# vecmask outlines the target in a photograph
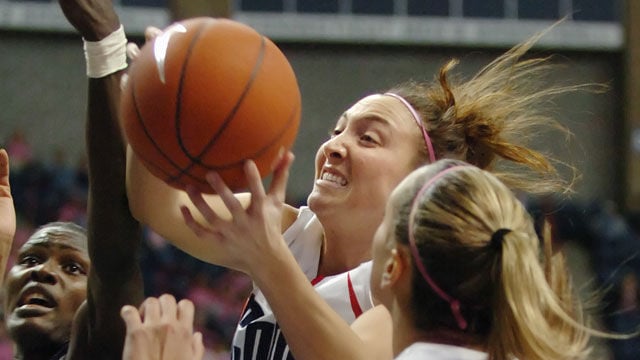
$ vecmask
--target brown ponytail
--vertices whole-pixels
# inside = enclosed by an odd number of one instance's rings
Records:
[[[527,52],[546,31],[538,34],[511,49],[480,70],[477,74],[467,81],[459,81],[451,74],[458,61],[454,59],[448,62],[441,68],[436,81],[429,83],[408,82],[388,90],[405,98],[421,115],[434,147],[437,159],[448,158],[462,160],[493,172],[510,187],[534,193],[544,193],[568,190],[577,176],[577,170],[529,147],[529,141],[548,131],[558,131],[568,136],[570,132],[545,110],[550,99],[558,95],[583,89],[602,89],[592,84],[563,86],[559,85],[548,85],[544,78],[553,67],[549,57],[522,59]],[[567,166],[573,175],[570,179],[563,179],[555,168],[559,165]]]

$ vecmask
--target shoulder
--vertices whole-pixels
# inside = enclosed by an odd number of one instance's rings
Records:
[[[295,222],[298,217],[300,213],[300,209],[287,204],[285,204],[282,213],[281,231],[283,232],[287,229]]]

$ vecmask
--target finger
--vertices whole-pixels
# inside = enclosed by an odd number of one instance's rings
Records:
[[[9,159],[7,151],[4,149],[0,149],[0,185],[4,186],[8,186],[9,184],[9,174],[10,170],[9,163]]]
[[[186,329],[187,329],[189,333],[193,332],[193,327],[195,308],[193,303],[190,300],[184,299],[177,304],[177,316],[178,320],[182,325]]]
[[[282,160],[284,153],[285,155],[285,151],[284,147],[280,147],[278,151],[278,153],[272,162],[271,166],[271,170],[272,172],[276,169],[278,165]]]
[[[194,233],[198,237],[203,237],[211,233],[210,232],[209,229],[205,227],[195,220],[189,209],[185,206],[181,206],[180,209],[182,213],[184,220],[186,224]]]
[[[145,29],[145,39],[146,41],[150,41],[162,33],[162,30],[156,27],[150,26]]]
[[[167,294],[163,294],[158,299],[160,307],[160,318],[163,323],[167,323],[172,321],[177,318],[177,306],[175,298],[171,295]]]
[[[125,323],[128,332],[129,332],[142,326],[142,322],[140,314],[136,308],[130,305],[126,305],[121,308],[120,314]]]
[[[284,202],[286,195],[286,188],[289,176],[289,172],[291,164],[293,163],[294,157],[293,153],[287,152],[275,168],[272,179],[269,189],[269,194],[276,196],[277,199]]]
[[[265,192],[264,187],[262,183],[261,176],[255,162],[251,160],[247,160],[244,164],[244,170],[247,181],[252,197],[251,204],[254,205],[259,206],[265,196]]]
[[[214,172],[210,172],[205,176],[208,182],[221,199],[231,214],[234,218],[244,213],[244,209],[233,193],[223,180],[218,173]]]
[[[160,310],[160,305],[158,299],[154,297],[150,297],[145,300],[141,306],[140,310],[140,314],[145,324],[155,324],[159,323],[161,311]]]
[[[214,223],[218,218],[217,214],[213,210],[205,200],[201,193],[192,186],[188,185],[185,190],[189,197],[191,201],[196,208],[201,214],[208,223]]]
[[[126,45],[126,50],[127,58],[132,61],[138,58],[139,54],[140,54],[140,50],[139,46],[136,43],[130,42]]]
[[[203,343],[202,334],[199,332],[197,332],[193,334],[192,340],[193,354],[192,359],[196,360],[200,360],[203,359],[204,355],[204,351],[205,349]]]

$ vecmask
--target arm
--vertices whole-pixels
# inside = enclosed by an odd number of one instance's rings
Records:
[[[207,179],[232,215],[232,220],[218,217],[198,192],[189,192],[190,199],[205,222],[198,222],[186,207],[182,207],[186,222],[197,236],[224,249],[227,265],[249,274],[268,300],[294,356],[299,359],[391,359],[391,323],[387,311],[381,308],[376,308],[362,315],[353,329],[318,295],[302,271],[283,239],[279,226],[289,168],[293,155],[286,155],[275,169],[270,189],[267,193],[262,186],[257,168],[249,161],[245,167],[252,200],[247,208],[243,207],[219,177],[213,174]],[[366,333],[357,333],[364,329]]]
[[[89,253],[92,263],[88,281],[87,302],[76,318],[76,323],[87,325],[74,328],[79,334],[73,332],[69,358],[74,358],[81,354],[88,354],[89,358],[121,358],[125,334],[124,324],[119,317],[121,307],[126,304],[140,304],[143,298],[141,273],[138,268],[138,256],[141,233],[138,224],[129,212],[125,186],[125,146],[119,125],[118,112],[120,89],[119,85],[121,72],[117,71],[100,78],[93,78],[89,80],[86,132],[87,149],[89,160],[89,173],[90,189],[88,211],[88,231]],[[60,0],[61,7],[70,23],[78,30],[85,40],[98,41],[111,33],[121,25],[110,0]],[[87,341],[75,341],[82,338]]]
[[[4,278],[4,274],[10,254],[11,247],[16,229],[16,218],[9,180],[9,159],[6,150],[0,148],[0,270],[3,276],[0,279],[0,286]]]
[[[185,223],[179,207],[187,205],[198,221],[203,221],[201,214],[196,211],[186,192],[172,187],[150,173],[129,147],[127,151],[127,189],[130,209],[137,220],[151,228],[160,235],[188,254],[207,262],[219,265],[225,265],[226,249],[196,235]],[[203,195],[203,199],[217,216],[223,219],[229,220],[231,216],[226,206],[219,196],[213,195]],[[287,229],[293,222],[297,215],[297,209],[285,204],[283,211],[280,231]],[[251,195],[247,193],[233,194],[243,208],[247,208],[251,200]]]

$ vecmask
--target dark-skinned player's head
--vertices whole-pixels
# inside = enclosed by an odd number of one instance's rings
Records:
[[[53,222],[38,228],[23,246],[19,249],[16,262],[7,273],[5,283],[5,298],[4,305],[6,325],[10,336],[15,344],[15,353],[17,358],[46,358],[52,355],[69,340],[72,322],[79,306],[85,301],[87,292],[87,277],[90,266],[90,260],[88,254],[86,230],[76,224],[64,222]]]

